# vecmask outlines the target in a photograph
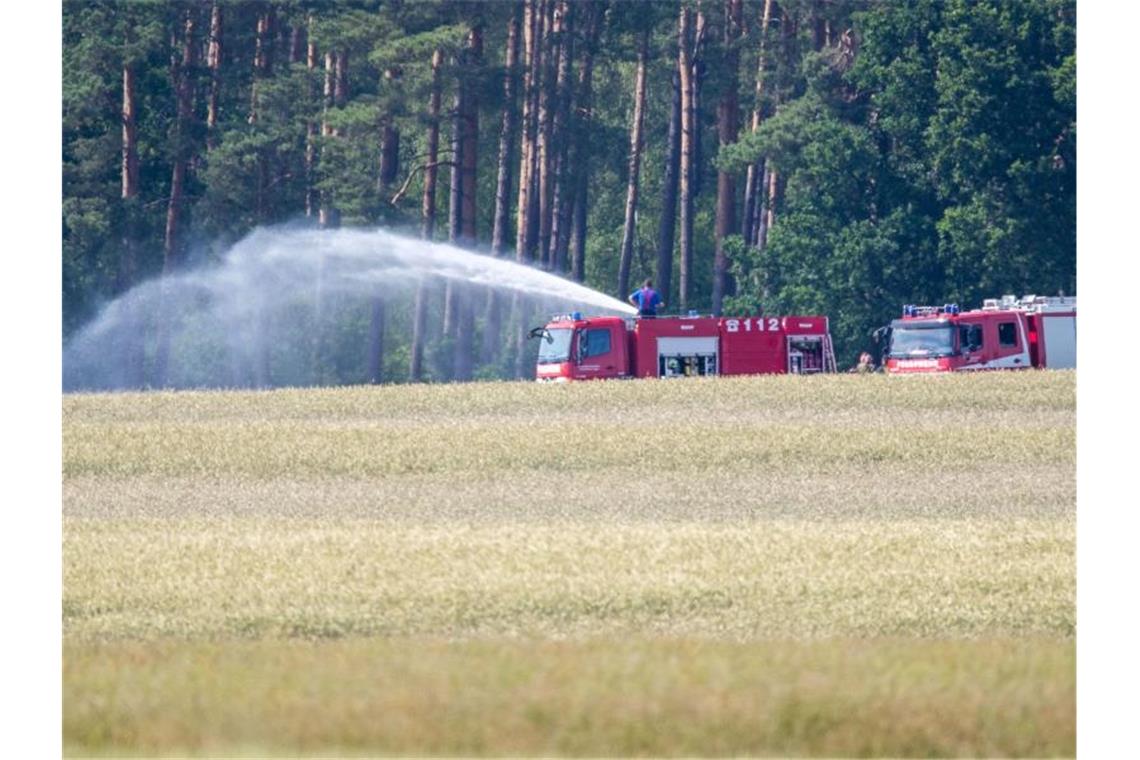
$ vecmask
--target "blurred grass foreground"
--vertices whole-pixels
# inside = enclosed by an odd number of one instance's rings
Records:
[[[237,392],[67,395],[64,404],[64,740],[68,755],[569,755],[1050,756],[1075,754],[1075,373],[1027,372],[915,378],[844,376],[610,382],[561,386],[509,383]]]

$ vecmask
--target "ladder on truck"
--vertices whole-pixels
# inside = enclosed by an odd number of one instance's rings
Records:
[[[823,369],[824,373],[838,373],[837,364],[830,333],[828,331],[824,336],[823,341],[824,355],[823,359],[824,363]]]

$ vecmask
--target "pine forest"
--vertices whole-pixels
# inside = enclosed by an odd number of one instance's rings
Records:
[[[385,230],[527,264],[621,299],[650,277],[673,314],[827,314],[841,368],[875,347],[874,332],[908,303],[977,305],[1005,293],[1076,294],[1076,0],[608,0],[429,1],[179,0],[156,2],[65,0],[63,7],[63,344],[131,289],[215,267],[234,245],[258,229]],[[305,296],[255,320],[267,346],[238,362],[196,330],[179,299],[140,301],[139,330],[115,358],[117,387],[329,385],[533,377],[535,347],[524,332],[542,321],[541,305],[476,285],[393,282],[360,297]]]

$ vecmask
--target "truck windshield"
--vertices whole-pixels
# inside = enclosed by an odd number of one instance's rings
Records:
[[[902,325],[895,323],[892,327],[889,357],[894,358],[946,356],[955,354],[954,335],[953,328],[947,324],[934,324],[925,326],[909,325]]]
[[[538,364],[557,363],[565,362],[569,360],[571,341],[573,330],[562,327],[562,329],[550,329],[546,331],[540,340],[538,359]]]

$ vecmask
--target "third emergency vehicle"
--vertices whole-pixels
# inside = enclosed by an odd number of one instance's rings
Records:
[[[897,374],[1027,368],[1076,368],[1076,297],[1045,297],[1030,295],[1019,299],[1008,294],[1000,299],[986,299],[980,309],[960,311],[957,305],[931,306],[905,305],[901,319],[891,321],[886,366],[887,373]]]

